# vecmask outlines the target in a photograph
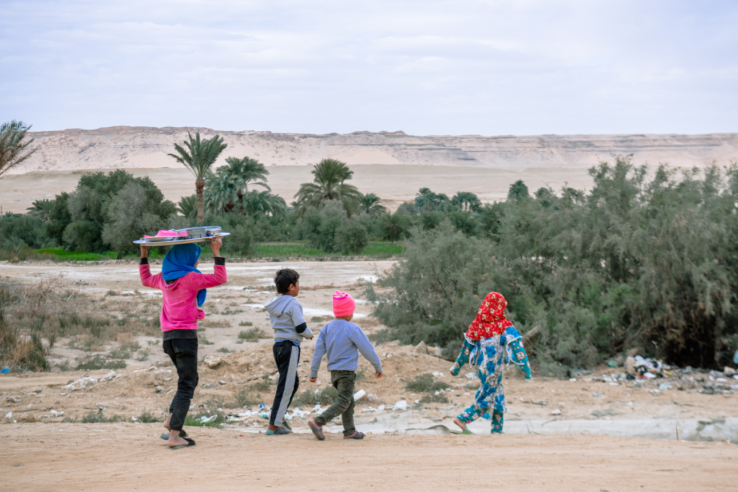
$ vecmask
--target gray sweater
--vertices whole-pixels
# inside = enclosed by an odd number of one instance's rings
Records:
[[[294,297],[285,294],[273,298],[267,302],[264,306],[270,317],[270,322],[274,332],[274,340],[288,340],[300,343],[303,338],[309,338],[313,336],[312,331],[308,328],[304,319],[302,306]]]
[[[328,363],[327,367],[329,371],[338,370],[356,371],[358,367],[358,351],[374,366],[376,372],[382,372],[381,362],[373,346],[359,326],[344,320],[336,319],[323,326],[316,342],[311,367],[310,377],[316,377],[323,355],[327,354]]]

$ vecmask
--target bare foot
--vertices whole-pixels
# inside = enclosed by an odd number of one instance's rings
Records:
[[[180,437],[180,431],[172,430],[171,429],[170,434],[168,441],[168,447],[183,446],[187,446],[190,444],[184,438]]]
[[[462,422],[457,418],[456,419],[455,417],[453,422],[462,429],[463,432],[466,428],[466,424]]]
[[[172,414],[170,413],[167,418],[164,422],[163,425],[167,430],[171,431],[170,425],[171,417],[172,419]]]

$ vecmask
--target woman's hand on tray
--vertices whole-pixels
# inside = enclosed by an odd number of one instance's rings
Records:
[[[141,258],[147,258],[148,256],[148,246],[144,246],[142,243],[141,248]]]
[[[216,236],[212,238],[210,242],[210,246],[214,256],[216,257],[220,257],[219,251],[222,245],[222,239],[219,234],[220,233],[216,233]]]

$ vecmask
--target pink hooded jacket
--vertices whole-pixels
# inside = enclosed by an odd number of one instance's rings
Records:
[[[152,276],[148,263],[139,265],[139,269],[141,281],[144,286],[161,290],[163,294],[163,305],[160,319],[162,331],[167,332],[172,330],[185,329],[197,330],[198,326],[198,320],[205,317],[205,312],[197,308],[196,301],[197,294],[199,290],[226,284],[227,276],[225,266],[216,264],[214,268],[214,274],[203,274],[191,272],[168,285],[160,273]]]

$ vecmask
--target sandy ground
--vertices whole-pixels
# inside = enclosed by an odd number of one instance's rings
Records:
[[[196,448],[169,451],[160,439],[158,425],[104,424],[82,426],[67,424],[23,424],[1,427],[0,470],[2,490],[47,491],[85,490],[128,491],[182,490],[187,491],[279,490],[349,491],[402,490],[406,492],[436,490],[505,490],[528,491],[551,490],[583,491],[684,490],[716,491],[734,490],[738,474],[738,447],[723,443],[691,443],[624,438],[577,436],[370,436],[364,441],[344,441],[332,435],[320,443],[310,435],[294,435],[276,438],[222,430],[198,429]]]
[[[353,165],[354,176],[351,182],[363,193],[376,193],[390,209],[396,209],[402,202],[413,200],[418,190],[423,187],[451,196],[460,191],[475,192],[483,202],[505,199],[510,185],[519,179],[523,179],[532,192],[543,186],[551,186],[556,190],[566,185],[579,189],[591,187],[591,180],[585,166],[573,167],[499,167],[491,168],[469,167],[394,165]],[[81,174],[89,171],[50,171],[9,175],[0,179],[0,205],[5,212],[24,213],[34,200],[53,197],[57,193],[74,191]],[[183,168],[133,169],[126,170],[137,177],[149,176],[162,191],[167,199],[178,202],[180,198],[194,193],[194,179],[189,171]],[[312,181],[311,166],[269,166],[269,184],[274,192],[290,203],[302,183]]]
[[[365,442],[345,442],[340,439],[341,420],[327,426],[328,440],[319,444],[307,431],[306,420],[315,416],[311,405],[291,414],[295,435],[275,439],[265,437],[266,421],[259,417],[256,405],[221,409],[231,417],[225,429],[187,428],[199,444],[193,449],[170,451],[159,438],[161,424],[134,424],[129,421],[145,412],[162,419],[176,388],[176,375],[156,336],[135,336],[145,360],[133,356],[107,381],[100,381],[110,370],[58,372],[60,363],[96,353],[105,354],[118,345],[113,340],[89,353],[68,347],[69,339],[58,340],[50,356],[55,372],[0,375],[0,471],[3,490],[150,490],[174,487],[165,471],[174,472],[177,490],[279,489],[302,490],[482,490],[497,485],[512,490],[700,490],[730,490],[738,477],[738,446],[721,442],[663,441],[621,437],[565,434],[489,436],[489,422],[475,422],[475,436],[411,435],[413,430],[453,429],[452,418],[471,403],[476,382],[465,368],[457,379],[449,376],[450,361],[394,342],[376,345],[386,376],[377,381],[368,363],[361,358],[357,387],[368,394],[357,403],[356,426],[370,433]],[[361,283],[392,267],[392,261],[348,262],[228,263],[229,284],[209,291],[206,326],[201,332],[200,358],[221,359],[214,369],[202,363],[192,412],[213,411],[214,402],[230,402],[243,390],[270,406],[275,372],[270,338],[245,343],[237,338],[245,322],[269,332],[268,318],[261,306],[274,294],[266,289],[277,267],[294,267],[302,274],[300,298],[312,329],[319,330],[330,317],[330,295],[336,287],[350,292],[359,300],[356,321],[370,335],[383,327],[371,315],[371,305],[362,299]],[[738,418],[738,395],[700,393],[696,381],[681,381],[668,390],[658,390],[661,379],[645,382],[603,380],[603,376],[623,371],[603,367],[569,381],[537,376],[527,383],[513,366],[505,372],[506,424],[511,430],[528,422],[589,422],[625,426],[639,419],[717,422]],[[156,317],[161,296],[140,286],[136,263],[110,262],[100,264],[0,263],[0,279],[32,284],[47,276],[57,277],[62,285],[79,290],[100,312],[120,313],[132,306],[147,306]],[[450,385],[447,403],[420,403],[423,395],[408,391],[406,382],[426,373]],[[299,371],[302,392],[326,388],[330,376],[323,363],[316,385],[306,382],[314,341],[305,341]],[[83,424],[78,422],[90,412],[125,418],[127,423]],[[99,380],[87,386],[64,387],[87,375]],[[253,391],[250,386],[266,377],[272,385],[268,391]],[[350,471],[349,480],[335,473],[343,465]],[[394,404],[405,400],[408,410],[393,410]]]

